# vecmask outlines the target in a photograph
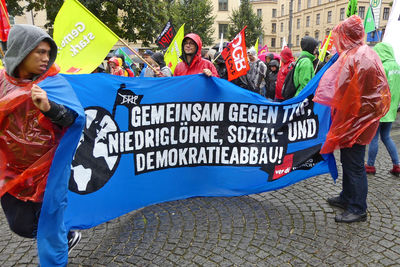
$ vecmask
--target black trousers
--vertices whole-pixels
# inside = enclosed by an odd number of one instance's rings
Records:
[[[37,234],[38,222],[42,205],[42,203],[33,202],[29,201],[22,201],[7,193],[1,197],[1,204],[11,230],[17,234],[23,237],[32,238],[36,238]]]
[[[341,159],[343,174],[343,179],[341,196],[344,201],[349,204],[347,210],[355,214],[361,214],[366,212],[367,208],[367,203],[368,183],[364,163],[365,152],[366,146],[362,145],[355,144],[350,148],[345,148],[341,149]]]

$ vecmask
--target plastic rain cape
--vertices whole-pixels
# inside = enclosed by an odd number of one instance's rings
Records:
[[[339,59],[325,73],[320,82],[313,100],[317,102],[331,107],[332,113],[332,123],[325,143],[322,148],[320,153],[330,153],[339,148],[351,147],[355,144],[367,145],[371,141],[379,124],[379,119],[385,115],[389,109],[390,105],[390,93],[384,70],[380,59],[376,53],[364,43],[364,30],[362,22],[359,17],[354,15],[349,18],[334,28],[333,33],[335,47],[339,53]]]

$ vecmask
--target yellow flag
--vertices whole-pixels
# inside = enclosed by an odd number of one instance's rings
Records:
[[[178,31],[170,45],[167,50],[164,56],[165,62],[167,66],[171,69],[172,73],[173,73],[177,64],[181,61],[179,57],[180,57],[182,53],[181,48],[182,50],[182,43],[184,36],[184,25],[186,24],[183,24]]]
[[[258,56],[259,44],[259,38],[257,38],[255,45],[255,49]]]
[[[320,62],[324,61],[326,53],[327,50],[329,45],[332,31],[331,30],[326,41],[322,49],[319,54],[319,57],[318,58]]]
[[[61,67],[61,73],[76,74],[86,74],[90,73],[98,67],[114,45],[120,38],[114,33],[96,17],[79,2],[76,0],[66,0],[58,13],[54,23],[54,29],[53,36],[58,48],[58,53],[56,63]]]

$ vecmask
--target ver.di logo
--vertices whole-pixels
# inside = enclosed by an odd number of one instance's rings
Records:
[[[381,0],[372,0],[371,2],[371,6],[374,8],[378,7],[380,4]]]

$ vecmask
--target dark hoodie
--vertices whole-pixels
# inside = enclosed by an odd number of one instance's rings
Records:
[[[13,26],[10,32],[9,37],[7,43],[7,51],[4,58],[4,62],[6,71],[8,75],[15,78],[15,71],[17,67],[26,57],[40,42],[45,41],[49,43],[51,48],[48,66],[45,72],[47,72],[54,63],[56,59],[57,53],[57,47],[55,43],[51,37],[45,32],[41,29],[35,26],[29,25],[18,24]],[[35,80],[42,75],[37,75],[31,80]]]
[[[210,61],[206,60],[201,57],[202,42],[200,37],[196,34],[192,33],[188,33],[184,38],[182,45],[182,53],[181,57],[182,61],[176,67],[174,72],[174,76],[179,76],[197,74],[203,73],[203,69],[207,69],[211,70],[213,76],[219,77],[216,69],[214,65]],[[184,50],[184,43],[187,38],[192,39],[197,45],[197,49],[194,55],[189,63]]]
[[[269,64],[268,63],[268,68],[269,70],[268,75],[265,80],[266,80],[266,86],[265,84],[266,90],[266,98],[268,98],[274,100],[275,98],[275,92],[277,77],[279,69],[279,64],[277,60],[271,60]],[[272,66],[276,67],[275,71],[274,71],[270,68],[274,67]]]

